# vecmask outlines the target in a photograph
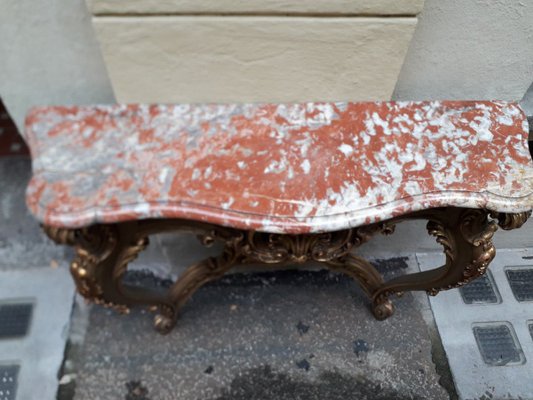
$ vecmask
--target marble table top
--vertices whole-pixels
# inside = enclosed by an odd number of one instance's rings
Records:
[[[48,225],[75,228],[99,222],[105,223],[148,218],[182,218],[199,220],[222,225],[268,232],[299,233],[332,231],[372,223],[422,209],[445,206],[480,208],[503,212],[518,212],[533,209],[533,166],[527,146],[528,125],[523,112],[517,104],[504,102],[433,101],[423,102],[320,103],[286,104],[203,105],[107,105],[72,107],[41,107],[32,109],[27,118],[25,138],[30,147],[33,160],[33,176],[27,191],[27,204],[37,219]]]

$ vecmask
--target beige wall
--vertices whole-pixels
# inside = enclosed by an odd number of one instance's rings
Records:
[[[135,14],[152,15],[175,14],[196,14],[209,13],[218,15],[227,13],[236,14],[312,14],[335,15],[417,15],[422,9],[424,0],[88,0],[89,7],[94,15],[116,15]]]
[[[172,16],[168,17],[112,17],[96,18],[94,22],[116,97],[119,102],[269,102],[361,100],[390,99],[415,26],[415,18],[338,18],[252,17]]]
[[[95,15],[93,22],[117,100],[121,102],[272,102],[365,100],[390,99],[417,21],[416,15],[421,9],[423,0],[259,0],[236,1],[224,0],[93,0],[89,2]]]

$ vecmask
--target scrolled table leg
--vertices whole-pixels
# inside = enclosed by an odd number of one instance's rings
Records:
[[[435,295],[441,291],[462,286],[484,274],[486,270],[496,253],[492,238],[498,226],[496,222],[490,219],[488,210],[447,208],[432,210],[424,215],[429,219],[427,226],[428,233],[436,238],[437,242],[444,247],[445,264],[439,268],[427,271],[401,276],[386,282],[372,295],[376,318],[380,319],[382,305],[391,294],[407,291],[423,290],[431,295]]]
[[[384,285],[384,281],[381,275],[371,263],[364,259],[353,254],[348,255],[326,263],[329,269],[345,274],[353,278],[361,287],[368,296],[372,299],[375,293]],[[383,297],[380,302],[374,303],[371,310],[377,319],[383,320],[391,316],[394,312],[394,307],[392,303],[387,297]]]
[[[147,299],[128,296],[127,292],[122,285],[122,279],[127,269],[127,265],[137,257],[139,253],[145,249],[148,244],[148,237],[136,235],[135,224],[124,224],[116,225],[100,224],[73,230],[43,226],[45,233],[58,244],[65,244],[73,246],[75,250],[75,256],[70,265],[70,271],[79,293],[88,301],[114,309],[122,313],[128,313],[130,304],[147,304]]]

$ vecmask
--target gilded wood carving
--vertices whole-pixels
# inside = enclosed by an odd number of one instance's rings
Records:
[[[71,272],[80,294],[90,301],[127,313],[131,305],[146,305],[157,312],[154,320],[156,329],[162,333],[168,333],[175,325],[180,311],[192,294],[206,283],[221,277],[234,266],[253,263],[276,264],[301,264],[308,261],[316,261],[331,269],[348,275],[357,281],[372,301],[372,311],[377,319],[382,320],[393,314],[394,308],[389,296],[413,290],[423,290],[435,296],[439,291],[459,287],[484,274],[495,254],[492,238],[499,225],[504,229],[518,229],[529,217],[531,213],[501,214],[477,209],[437,208],[421,211],[380,223],[328,233],[293,235],[246,231],[187,220],[144,220],[115,224],[103,224],[72,230],[43,226],[45,233],[57,243],[74,246],[77,254],[71,264]],[[158,293],[140,288],[131,288],[121,282],[127,267],[148,244],[148,236],[158,232],[188,231],[196,234],[201,243],[208,246],[219,240],[225,245],[219,257],[211,257],[189,267],[167,291]],[[386,282],[372,264],[353,253],[354,249],[368,241],[376,234],[392,234],[396,223],[411,219],[426,219],[428,231],[444,249],[445,264],[435,270],[400,276]]]

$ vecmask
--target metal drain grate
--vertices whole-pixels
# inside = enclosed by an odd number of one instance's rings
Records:
[[[20,303],[16,304],[4,304],[0,305],[0,339],[16,338],[25,336],[28,332],[32,316],[33,304],[29,303]]]
[[[528,301],[533,301],[533,268],[528,268],[521,267],[517,268],[507,268],[505,272],[513,293],[517,301],[521,302]]]
[[[19,365],[10,365],[4,366],[0,365],[0,400],[16,400],[16,395],[17,381],[19,369]]]
[[[464,302],[467,304],[488,304],[499,303],[501,300],[492,276],[488,270],[486,274],[462,287],[461,286],[460,292]]]
[[[473,332],[475,337],[481,354],[486,364],[493,366],[504,366],[510,364],[521,364],[525,362],[520,346],[514,336],[514,332],[509,323],[496,323],[492,324],[479,324],[473,327]]]

